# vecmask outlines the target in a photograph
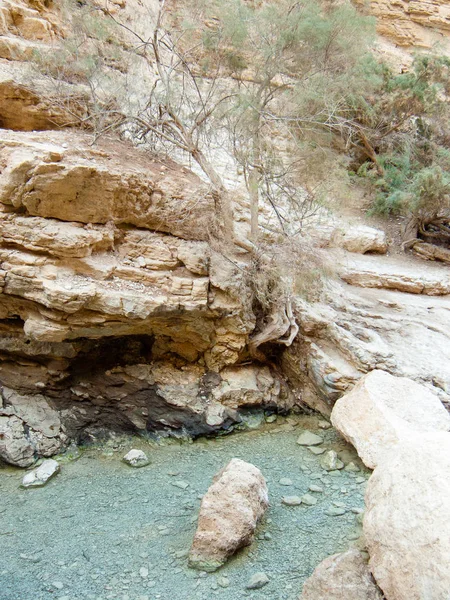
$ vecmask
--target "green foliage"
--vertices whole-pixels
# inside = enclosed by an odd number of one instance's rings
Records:
[[[384,178],[376,178],[374,182],[378,189],[372,210],[373,213],[388,215],[411,213],[417,216],[426,216],[431,218],[438,215],[444,210],[449,208],[450,182],[450,172],[434,162],[431,166],[426,167],[406,153],[389,156],[383,156],[381,162],[384,168]]]
[[[396,75],[384,64],[369,63],[367,72],[373,86],[370,94],[363,92],[354,98],[353,107],[357,118],[363,126],[377,154],[378,164],[374,165],[372,160],[366,160],[358,170],[358,174],[372,182],[374,191],[373,213],[388,215],[412,213],[418,217],[427,213],[429,218],[440,213],[447,205],[448,189],[450,174],[450,153],[447,147],[450,136],[448,95],[450,91],[450,60],[444,56],[425,54],[416,56],[410,70]]]

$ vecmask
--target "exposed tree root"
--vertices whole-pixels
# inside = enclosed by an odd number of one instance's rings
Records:
[[[263,353],[258,349],[262,344],[270,342],[284,344],[282,345],[290,346],[294,340],[299,330],[293,313],[291,300],[289,297],[285,302],[281,309],[276,308],[272,311],[264,328],[251,339],[248,346],[250,355],[254,358],[260,360],[265,360]]]

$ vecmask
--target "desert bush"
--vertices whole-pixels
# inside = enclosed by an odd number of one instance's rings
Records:
[[[378,65],[379,84],[375,86],[376,98],[372,103],[362,97],[355,105],[357,118],[367,129],[367,135],[376,154],[376,162],[366,159],[357,171],[359,175],[371,181],[375,192],[372,212],[387,215],[410,214],[423,226],[435,219],[442,217],[448,210],[448,189],[450,157],[447,147],[450,139],[448,94],[450,90],[450,60],[444,56],[423,54],[416,57],[410,71],[402,74],[394,74],[384,65]]]

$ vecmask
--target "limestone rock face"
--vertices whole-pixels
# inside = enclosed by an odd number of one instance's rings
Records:
[[[20,131],[26,131],[56,129],[60,127],[73,125],[87,116],[91,101],[87,87],[81,84],[71,84],[62,82],[59,89],[65,96],[64,103],[56,92],[57,86],[53,86],[44,78],[34,73],[30,76],[31,67],[25,63],[10,60],[4,61],[0,60],[0,123],[2,128]],[[28,60],[32,60],[32,52],[37,49],[30,46]],[[2,42],[6,39],[0,37],[0,57],[2,54]]]
[[[313,304],[297,298],[295,310],[300,332],[292,346],[283,353],[281,361],[284,372],[301,401],[328,416],[337,399],[350,390],[363,375],[377,368],[396,376],[409,378],[428,387],[450,408],[450,343],[448,333],[450,326],[450,295],[435,293],[444,292],[449,269],[441,265],[401,260],[397,257],[350,254],[341,250],[332,250],[337,270],[354,269],[372,273],[383,272],[404,280],[414,281],[418,292],[422,290],[426,280],[433,295],[422,293],[409,293],[409,286],[404,290],[380,287],[361,287],[356,280],[354,284],[335,281],[326,284],[322,300]]]
[[[351,226],[344,228],[339,228],[335,230],[331,240],[332,245],[341,247],[350,252],[362,254],[368,253],[373,253],[386,254],[388,246],[385,233],[381,230],[366,226]]]
[[[378,465],[369,480],[366,492],[366,510],[364,520],[364,533],[370,557],[370,568],[377,582],[388,600],[448,600],[450,587],[450,433],[434,433],[414,436],[398,445],[393,453]]]
[[[214,477],[212,484],[203,498],[201,505],[197,529],[189,556],[189,565],[207,571],[214,571],[224,564],[228,558],[240,548],[248,545],[252,542],[256,525],[263,515],[268,506],[268,492],[266,482],[260,471],[253,465],[238,459],[232,459],[228,465]]]
[[[305,582],[299,600],[382,600],[383,596],[373,580],[365,557],[360,551],[353,549],[346,552],[328,557],[319,564],[313,573]]]
[[[443,406],[438,397],[424,387],[409,379],[396,377],[379,370],[374,370],[359,380],[352,390],[336,401],[331,416],[332,423],[348,441],[352,443],[366,466],[374,469],[383,459],[401,440],[406,439],[414,433],[422,431],[450,431],[450,415]]]
[[[90,135],[78,132],[45,132],[33,133],[4,131],[0,136],[0,383],[16,393],[13,412],[11,395],[0,416],[3,434],[2,456],[11,463],[27,467],[35,458],[60,451],[64,436],[92,439],[103,429],[119,431],[183,430],[193,434],[206,433],[240,422],[239,410],[243,407],[289,408],[295,400],[283,382],[266,366],[237,365],[256,323],[242,277],[246,262],[232,261],[212,250],[207,240],[215,206],[208,187],[188,170],[171,161],[161,162],[130,146],[105,140],[92,147]],[[36,419],[17,410],[19,396],[33,407],[46,405],[60,420],[54,436],[35,428]]]
[[[358,287],[390,289],[413,294],[422,294],[431,296],[448,295],[450,291],[450,277],[440,270],[428,268],[425,272],[418,273],[416,269],[400,265],[394,261],[382,263],[372,260],[371,262],[358,260],[354,260],[340,271],[340,277],[347,283]]]
[[[368,8],[369,12],[377,18],[377,30],[379,34],[385,36],[400,46],[409,47],[421,47],[430,48],[437,43],[449,50],[448,35],[450,28],[450,9],[447,0],[418,0],[414,1],[404,0],[371,0],[367,2],[363,0],[353,0],[356,5],[364,9]]]
[[[3,132],[0,141],[3,165],[0,193],[0,202],[8,208],[34,216],[88,224],[102,224],[127,225],[167,233],[188,239],[198,239],[201,235],[206,236],[214,205],[207,187],[188,171],[169,161],[165,164],[147,159],[144,154],[129,146],[127,151],[122,145],[105,142],[94,148],[89,148],[90,140],[88,135],[60,132],[36,134],[26,134]],[[128,164],[124,166],[123,153],[128,152]]]
[[[88,118],[93,116],[93,95],[85,75],[79,72],[79,64],[73,70],[70,65],[61,80],[51,78],[61,66],[52,58],[60,52],[68,53],[72,44],[80,43],[80,34],[77,38],[77,19],[86,20],[87,2],[57,2],[53,0],[2,0],[0,7],[0,127],[22,131],[45,130],[71,126],[91,127],[92,123]],[[108,84],[97,85],[96,95],[99,102],[109,109],[120,110],[118,99],[122,94],[126,79],[130,96],[141,96],[140,91],[148,85],[151,79],[141,66],[145,61],[132,52],[127,52],[128,42],[133,36],[118,26],[113,33],[116,41],[114,60],[109,61],[107,77],[113,79],[112,90]],[[138,0],[113,0],[108,3],[108,10],[134,31],[149,35],[149,23],[157,5],[154,0],[146,0],[145,5]],[[98,29],[111,27],[102,21],[105,4],[102,0],[93,0],[90,4],[97,5],[98,11],[89,13]],[[126,73],[130,62],[140,74]],[[92,55],[96,52],[95,43],[92,39]],[[84,39],[83,47],[88,55],[89,50]]]

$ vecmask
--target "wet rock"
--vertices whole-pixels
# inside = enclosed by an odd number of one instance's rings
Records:
[[[314,446],[319,445],[323,443],[323,438],[307,430],[303,431],[297,439],[297,444],[304,446]]]
[[[52,459],[44,460],[40,466],[28,473],[23,477],[22,483],[22,487],[28,488],[31,487],[40,487],[45,485],[48,481],[50,479],[60,471],[60,468],[58,462]]]
[[[334,450],[329,450],[321,457],[320,464],[322,468],[328,471],[332,471],[341,469],[344,467],[344,463],[339,459],[337,454]]]
[[[132,467],[138,468],[146,466],[150,463],[150,461],[145,453],[141,450],[136,449],[132,449],[123,457],[123,461],[127,464]]]
[[[370,558],[370,568],[378,584],[388,599],[403,600],[448,600],[450,584],[450,434],[440,432],[413,435],[396,446],[395,451],[379,463],[368,482],[365,499],[366,509],[363,527]]]
[[[269,583],[269,577],[263,572],[259,572],[257,573],[256,573],[251,576],[249,581],[246,586],[246,589],[259,589],[263,587]]]
[[[313,573],[304,583],[302,593],[299,600],[382,600],[383,596],[373,580],[365,556],[357,550],[352,549],[344,553],[336,554],[325,559],[318,565]]]
[[[268,506],[268,492],[266,482],[259,469],[254,466],[239,459],[232,459],[229,464],[214,477],[212,484],[202,499],[197,528],[189,555],[189,566],[207,571],[214,571],[224,564],[228,558],[240,548],[249,545],[253,540],[256,525],[263,515]]]
[[[374,468],[382,458],[387,453],[401,440],[410,437],[414,432],[439,431],[448,431],[450,427],[450,416],[438,398],[425,387],[407,378],[393,376],[384,371],[374,370],[362,378],[351,391],[337,401],[333,409],[331,417],[334,426],[355,448],[366,466]]]

